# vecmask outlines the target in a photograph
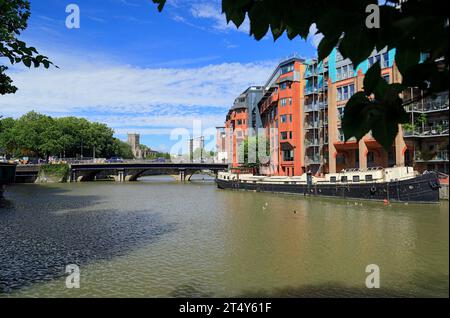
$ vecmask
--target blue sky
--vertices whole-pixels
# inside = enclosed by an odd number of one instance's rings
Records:
[[[248,20],[238,30],[233,24],[227,25],[225,17],[221,14],[220,1],[209,0],[169,0],[163,12],[159,13],[155,5],[149,0],[71,0],[31,0],[32,15],[28,28],[21,37],[56,63],[61,68],[49,70],[12,67],[9,73],[19,88],[16,94],[0,98],[0,105],[3,115],[17,117],[31,110],[55,116],[74,115],[105,123],[114,129],[118,138],[125,139],[127,132],[139,132],[143,143],[157,150],[168,151],[178,140],[170,140],[174,129],[192,132],[194,124],[210,132],[212,127],[222,125],[227,111],[236,96],[250,85],[263,85],[273,69],[281,59],[294,53],[307,57],[315,56],[318,37],[311,36],[307,41],[299,39],[290,41],[284,36],[275,43],[270,35],[258,42],[248,35]],[[66,6],[71,3],[77,4],[81,12],[81,26],[78,30],[65,28]]]

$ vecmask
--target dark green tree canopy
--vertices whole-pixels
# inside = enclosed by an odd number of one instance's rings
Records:
[[[0,154],[10,157],[28,156],[33,157],[44,158],[48,156],[58,156],[69,158],[80,157],[82,153],[87,157],[93,156],[95,150],[95,157],[100,157],[109,158],[113,156],[119,156],[128,159],[133,158],[131,147],[126,143],[114,137],[114,131],[103,123],[91,122],[83,118],[69,117],[54,118],[32,111],[15,120],[12,118],[4,118],[0,120]]]
[[[270,31],[275,41],[285,32],[290,40],[298,36],[304,39],[308,37],[311,25],[315,23],[319,32],[324,36],[318,47],[318,58],[323,61],[336,46],[344,58],[349,58],[355,66],[367,59],[373,50],[396,49],[395,62],[403,77],[402,84],[387,84],[381,78],[379,65],[373,65],[366,77],[364,91],[353,96],[348,102],[344,116],[343,125],[344,133],[347,140],[353,137],[360,138],[370,131],[376,140],[388,150],[391,146],[398,132],[398,124],[406,122],[406,114],[403,108],[404,101],[398,96],[405,87],[418,87],[424,91],[426,96],[448,89],[449,82],[448,73],[448,60],[449,18],[448,11],[443,9],[443,2],[435,0],[392,0],[378,6],[380,15],[380,28],[367,28],[366,21],[371,12],[366,12],[367,6],[371,4],[379,5],[377,0],[349,0],[343,1],[325,0],[222,0],[222,9],[228,21],[240,27],[247,16],[250,21],[250,33],[256,40],[260,40]],[[158,6],[159,11],[163,10],[166,0],[153,0]],[[421,53],[426,53],[429,57],[421,62]]]
[[[36,48],[29,46],[24,42],[18,39],[22,31],[27,28],[27,22],[30,16],[30,4],[28,0],[0,0],[0,60],[3,64],[5,59],[11,64],[17,64],[21,63],[28,67],[38,67],[42,65],[48,69],[52,63],[46,56],[39,54]],[[14,93],[18,90],[12,83],[12,79],[4,73],[8,69],[5,65],[0,65],[0,95]]]

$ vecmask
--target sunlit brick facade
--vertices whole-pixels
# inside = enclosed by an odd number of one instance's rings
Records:
[[[318,175],[354,168],[364,169],[374,167],[386,167],[412,165],[419,171],[430,170],[437,170],[448,174],[448,134],[449,130],[448,109],[448,92],[442,94],[436,99],[425,99],[405,107],[411,118],[411,124],[399,128],[399,132],[390,150],[386,151],[372,136],[370,132],[358,142],[354,138],[345,142],[341,123],[347,102],[355,93],[363,90],[364,75],[375,62],[380,61],[382,77],[389,83],[401,83],[401,76],[394,62],[395,50],[374,51],[369,58],[355,68],[349,59],[345,59],[335,48],[327,59],[319,63],[316,59],[307,60],[297,57],[288,58],[279,64],[263,87],[259,87],[259,100],[256,107],[250,108],[241,102],[246,92],[237,99],[227,115],[227,153],[233,167],[239,167],[237,150],[247,135],[247,128],[262,128],[270,144],[271,154],[270,162],[261,166],[260,173],[265,175],[296,176],[308,172]],[[402,94],[405,101],[418,96],[421,92],[415,89],[409,89]]]

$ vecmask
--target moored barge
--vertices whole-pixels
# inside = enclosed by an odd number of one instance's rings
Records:
[[[363,170],[356,169],[346,170],[339,173],[327,174],[323,177],[317,177],[307,173],[301,176],[287,177],[274,176],[270,177],[228,172],[220,172],[216,179],[217,186],[221,189],[247,190],[261,192],[289,193],[307,196],[320,196],[357,199],[401,202],[434,203],[439,202],[439,191],[440,185],[438,175],[432,171],[420,174],[410,167],[394,167],[392,168],[371,168]]]

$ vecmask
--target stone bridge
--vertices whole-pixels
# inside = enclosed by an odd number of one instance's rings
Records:
[[[113,179],[118,182],[136,181],[140,177],[152,175],[170,175],[179,181],[189,181],[193,175],[199,172],[205,172],[211,174],[217,174],[217,172],[227,169],[228,164],[200,163],[178,163],[140,162],[127,162],[123,163],[76,163],[70,164],[70,182],[80,182],[93,181],[97,179]],[[39,170],[40,165],[18,165],[16,171],[16,179],[32,182],[36,180]]]
[[[70,180],[76,182],[93,181],[96,177],[111,178],[118,182],[124,182],[135,181],[140,177],[152,175],[170,175],[179,181],[183,181],[190,180],[195,173],[207,171],[215,174],[219,171],[227,169],[228,165],[224,164],[202,163],[158,163],[152,162],[150,163],[111,163],[89,164],[72,164]]]

